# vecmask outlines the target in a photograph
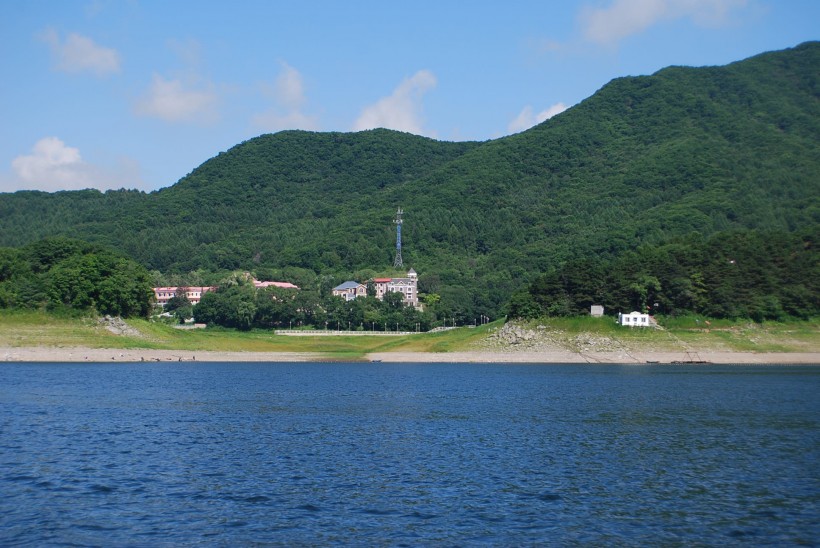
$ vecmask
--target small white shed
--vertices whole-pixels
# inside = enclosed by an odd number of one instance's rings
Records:
[[[633,312],[626,314],[619,313],[618,318],[618,324],[625,326],[636,327],[650,327],[650,322],[649,315],[640,313],[634,310]]]

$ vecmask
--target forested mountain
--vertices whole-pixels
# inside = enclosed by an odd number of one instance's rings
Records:
[[[282,132],[249,140],[205,162],[173,186],[149,194],[132,191],[0,194],[0,246],[18,246],[51,234],[69,236],[116,247],[150,269],[165,273],[240,269],[264,270],[283,278],[299,276],[297,283],[331,284],[350,277],[388,271],[394,254],[395,229],[391,221],[398,206],[405,211],[403,260],[420,273],[420,290],[440,294],[442,304],[463,315],[500,314],[512,293],[541,274],[582,258],[612,259],[641,245],[658,245],[694,232],[706,237],[725,231],[802,232],[820,223],[820,43],[813,41],[785,51],[767,53],[723,67],[670,67],[650,76],[618,78],[575,107],[523,133],[482,143],[448,143],[386,130],[345,133]]]

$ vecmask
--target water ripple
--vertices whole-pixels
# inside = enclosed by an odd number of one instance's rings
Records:
[[[820,458],[820,367],[630,368],[588,366],[353,364],[8,364],[0,369],[0,545],[428,545],[790,545],[815,543],[820,536],[820,475],[816,466]]]

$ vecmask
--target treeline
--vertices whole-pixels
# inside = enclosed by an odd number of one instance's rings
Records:
[[[523,280],[516,285],[508,278],[504,282],[512,287],[476,295],[469,286],[471,279],[460,281],[452,277],[452,271],[445,270],[440,272],[425,272],[420,274],[418,283],[419,299],[423,304],[427,317],[424,321],[433,327],[459,325],[471,325],[480,321],[482,316],[496,318],[502,315],[508,301],[507,297],[515,287],[521,287]],[[258,280],[275,280],[293,283],[300,288],[300,298],[306,298],[309,294],[313,300],[322,303],[332,298],[332,289],[339,284],[351,280],[365,280],[388,277],[402,277],[407,274],[406,270],[394,269],[363,269],[346,272],[326,272],[319,274],[309,269],[296,267],[272,268],[258,267],[249,271]],[[241,271],[226,271],[210,272],[201,269],[179,274],[151,271],[154,286],[175,286],[179,287],[202,286],[228,287],[245,281],[245,275]],[[488,310],[500,310],[499,314],[490,316]],[[175,311],[176,303],[170,309],[166,304],[165,311]],[[418,320],[407,320],[409,325]],[[321,322],[308,324],[320,326]]]
[[[277,288],[256,289],[246,278],[234,276],[222,282],[217,291],[205,293],[198,304],[190,308],[184,299],[175,299],[166,304],[166,311],[182,310],[183,314],[176,317],[185,317],[185,311],[190,310],[196,322],[244,330],[255,328],[271,329],[280,328],[303,328],[372,331],[428,331],[436,321],[436,314],[430,310],[424,312],[403,305],[403,296],[399,293],[388,293],[381,301],[372,296],[348,301],[333,295],[321,296],[318,291]]]
[[[0,248],[0,308],[44,308],[51,311],[65,311],[88,312],[126,317],[142,316],[147,317],[151,310],[154,296],[149,273],[143,267],[132,260],[114,252],[82,241],[63,238],[51,238],[32,243],[20,248]]]
[[[603,305],[608,315],[635,310],[654,314],[677,315],[694,313],[717,318],[747,318],[757,321],[793,318],[806,319],[820,315],[820,257],[816,248],[818,232],[798,234],[791,233],[747,231],[720,233],[706,239],[693,237],[658,246],[644,246],[611,260],[591,258],[570,261],[538,277],[529,286],[513,295],[509,308],[510,317],[525,318],[587,314],[592,304]]]

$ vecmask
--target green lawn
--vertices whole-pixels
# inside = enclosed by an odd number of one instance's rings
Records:
[[[373,352],[405,351],[420,352],[447,352],[477,348],[489,333],[504,326],[501,320],[479,327],[400,336],[339,335],[327,336],[292,336],[276,335],[270,330],[239,331],[222,329],[201,329],[181,330],[162,323],[139,319],[128,320],[127,324],[139,334],[130,336],[112,334],[94,318],[68,318],[35,311],[0,311],[0,346],[21,347],[35,346],[220,351],[320,353],[336,359],[356,359]],[[542,325],[552,338],[572,350],[579,336],[586,335],[611,339],[620,347],[633,350],[669,350],[694,349],[703,351],[792,352],[820,352],[820,321],[755,324],[747,321],[706,320],[699,318],[658,318],[664,329],[640,329],[617,326],[613,318],[593,318],[586,316],[570,318],[548,318],[526,324],[532,330]]]
[[[225,329],[177,329],[165,324],[141,319],[127,320],[128,325],[139,332],[138,336],[114,335],[92,318],[60,318],[43,312],[23,311],[1,311],[0,316],[0,346],[27,347],[35,346],[109,348],[135,348],[181,350],[263,352],[301,352],[322,353],[337,358],[350,358],[361,357],[370,352],[399,351],[442,352],[457,350],[484,336],[490,327],[464,328],[442,332],[395,336],[342,335],[324,336],[293,336],[275,335],[271,330],[253,330],[245,332]]]

